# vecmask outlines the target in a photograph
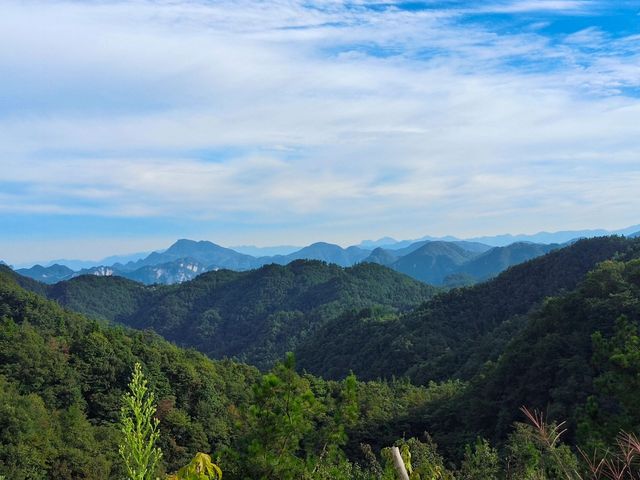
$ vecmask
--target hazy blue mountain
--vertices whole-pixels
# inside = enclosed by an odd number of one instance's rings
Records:
[[[192,279],[204,272],[218,269],[214,266],[208,266],[188,257],[156,265],[146,265],[134,270],[124,268],[119,264],[111,266],[99,266],[81,270],[72,274],[73,279],[74,278],[86,275],[101,277],[107,277],[118,276],[148,285],[157,284],[170,284],[181,283]]]
[[[480,254],[489,251],[492,247],[489,245],[479,242],[463,240],[457,241],[451,242],[457,245],[470,252]]]
[[[191,280],[202,273],[216,269],[215,267],[211,268],[193,259],[186,258],[158,265],[147,265],[133,271],[119,273],[119,275],[129,279],[149,285],[152,284],[171,284],[180,283]]]
[[[492,236],[485,236],[471,237],[462,239],[458,237],[448,235],[448,236],[437,237],[428,235],[423,237],[411,240],[397,240],[391,237],[384,237],[376,241],[368,240],[361,242],[358,246],[365,248],[374,248],[379,247],[390,250],[396,250],[405,248],[409,246],[426,240],[431,241],[445,241],[449,242],[466,241],[488,245],[492,247],[499,246],[506,246],[513,243],[520,242],[527,242],[549,244],[557,243],[562,244],[572,240],[613,235],[621,235],[630,236],[634,233],[640,233],[640,225],[635,225],[616,230],[597,229],[583,230],[573,230],[554,232],[539,232],[535,234],[507,234]]]
[[[634,233],[629,235],[630,238],[639,238],[640,236],[640,231]]]
[[[287,255],[299,250],[304,247],[298,246],[283,245],[263,247],[258,247],[251,245],[244,245],[240,246],[236,246],[228,247],[240,253],[250,255],[255,257],[259,257],[279,255]]]
[[[388,248],[388,247],[398,243],[398,240],[391,237],[383,237],[377,240],[364,240],[357,245],[356,246],[363,249],[367,249],[372,250],[378,247],[383,247]]]
[[[94,267],[102,264],[102,262],[90,260],[68,259],[55,259],[53,260],[37,262],[36,264],[28,264],[23,266],[22,268],[29,268],[38,264],[45,267],[49,267],[55,265],[62,265],[67,267],[74,271]]]
[[[478,281],[487,279],[496,275],[510,267],[527,261],[545,254],[560,247],[559,245],[546,245],[522,242],[518,242],[504,247],[495,247],[472,259],[462,265],[458,272],[469,275]]]
[[[492,277],[509,267],[544,254],[560,246],[557,245],[544,245],[520,242],[504,247],[492,247],[477,242],[461,241],[450,242],[436,241],[419,241],[401,249],[393,250],[377,248],[363,261],[385,265],[420,280],[436,285],[444,285],[448,287],[466,286]]]
[[[74,271],[64,265],[54,264],[54,265],[47,267],[40,265],[36,265],[30,268],[17,269],[16,272],[22,275],[47,284],[53,284],[73,277]]]
[[[423,240],[412,243],[405,247],[399,248],[378,247],[363,261],[367,262],[378,263],[383,265],[390,266],[399,259],[417,250],[431,241],[429,240]]]
[[[273,263],[285,265],[295,260],[303,259],[312,260],[319,260],[345,267],[351,266],[364,260],[371,252],[355,246],[349,247],[345,249],[337,245],[324,242],[317,242],[301,249],[288,255],[279,255],[271,257],[264,257],[259,259],[263,265]]]
[[[508,234],[495,236],[478,237],[467,239],[470,240],[488,244],[494,246],[504,246],[518,242],[528,242],[550,244],[556,243],[561,244],[574,239],[599,237],[613,235],[628,235],[639,230],[640,224],[617,230],[594,229],[590,230],[574,230],[554,232],[540,232],[530,235],[523,234],[515,235]]]
[[[85,268],[73,273],[72,277],[76,277],[84,275],[103,276],[122,276],[126,272],[115,266],[100,265],[98,266],[94,266],[89,268]]]
[[[212,267],[225,268],[236,270],[246,270],[254,268],[260,265],[256,258],[249,255],[239,253],[231,249],[223,247],[208,241],[195,241],[186,239],[182,239],[177,241],[164,252],[153,252],[145,258],[137,261],[127,263],[124,267],[125,270],[132,271],[147,266],[160,265],[188,258],[193,260],[198,263]]]
[[[372,251],[370,255],[363,260],[366,262],[376,263],[388,266],[391,265],[399,259],[419,249],[425,245],[434,242],[433,240],[423,240],[412,243],[409,245],[402,248],[394,249],[379,247]],[[479,254],[489,250],[493,247],[476,242],[458,241],[454,241],[452,242],[439,242],[442,243],[450,243],[458,246],[471,253]]]
[[[153,252],[148,251],[144,252],[140,252],[128,254],[118,255],[109,256],[104,258],[97,262],[96,262],[94,266],[103,265],[113,265],[117,263],[121,264],[125,264],[129,262],[134,262],[147,256]]]
[[[434,237],[428,235],[417,239],[396,241],[393,243],[379,246],[385,249],[392,250],[400,250],[414,246],[418,245],[419,246],[429,241],[433,241],[456,242],[462,240],[454,236]]]
[[[378,247],[373,250],[369,256],[364,259],[364,262],[374,263],[382,265],[387,266],[391,265],[397,261],[399,257],[395,251]]]
[[[437,242],[444,242],[453,244],[469,252],[478,254],[483,253],[491,249],[492,247],[488,245],[477,242],[473,242],[461,240],[437,240]],[[398,257],[404,256],[417,250],[426,244],[435,241],[433,240],[420,240],[422,241],[415,242],[405,247],[393,250]]]
[[[397,271],[404,273],[412,277],[430,284],[438,285],[442,283],[445,277],[457,272],[460,266],[473,258],[476,254],[468,251],[453,243],[449,242],[432,241],[426,243],[414,251],[398,259],[398,260],[390,266]]]
[[[20,264],[17,268],[29,268],[38,264],[44,267],[49,267],[57,265],[62,265],[76,272],[78,271],[106,265],[110,266],[118,263],[122,264],[140,259],[152,253],[148,251],[128,254],[110,256],[97,260],[63,259],[59,259],[37,262],[35,265],[34,263]]]

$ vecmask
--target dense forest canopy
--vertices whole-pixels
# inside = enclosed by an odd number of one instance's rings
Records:
[[[137,328],[150,328],[166,338],[179,344],[196,348],[213,358],[232,357],[267,369],[325,323],[346,310],[358,310],[365,307],[380,307],[389,312],[405,311],[429,299],[436,293],[436,289],[379,265],[363,263],[346,269],[319,261],[297,260],[285,266],[272,264],[247,272],[224,270],[206,273],[189,282],[170,286],[145,286],[120,277],[83,276],[51,286],[47,291],[48,297],[74,310],[99,318],[103,318]]]
[[[507,342],[526,325],[526,315],[546,298],[574,288],[586,274],[600,262],[636,248],[638,244],[620,237],[609,237],[583,240],[535,259],[510,268],[494,279],[471,287],[456,289],[437,295],[430,301],[400,316],[372,310],[349,313],[330,321],[297,349],[297,355],[300,365],[309,371],[327,378],[341,378],[352,371],[362,378],[371,379],[405,375],[418,383],[457,377],[468,379],[487,361],[496,359],[502,352]]]
[[[162,456],[159,473],[172,472],[187,464],[197,451],[211,453],[227,478],[394,479],[393,464],[385,447],[400,445],[407,465],[426,479],[578,479],[572,472],[587,474],[590,469],[577,450],[611,452],[619,432],[640,433],[640,405],[636,395],[640,370],[640,242],[614,238],[583,241],[509,270],[489,283],[444,293],[400,316],[387,306],[373,306],[336,316],[321,331],[340,323],[351,341],[355,360],[368,352],[367,342],[384,347],[378,336],[398,332],[393,349],[377,351],[391,369],[388,380],[359,381],[356,375],[339,375],[346,357],[325,356],[322,364],[337,380],[296,372],[294,355],[285,355],[267,372],[229,360],[212,360],[197,351],[179,348],[149,330],[139,331],[70,311],[42,296],[53,292],[0,267],[0,475],[13,479],[76,478],[98,479],[123,478],[123,465],[117,454],[121,434],[117,424],[121,403],[135,363],[139,362],[157,401]],[[114,288],[122,302],[110,305],[111,318],[136,310],[152,296],[166,293],[120,279]],[[299,270],[307,278],[323,278],[327,265],[303,262],[288,267],[274,266],[262,271],[271,292]],[[190,296],[183,286],[168,287],[170,293],[195,302],[250,275],[219,271]],[[459,343],[468,350],[433,357],[398,355],[398,350],[434,336],[431,345]],[[338,276],[347,286],[380,275],[376,267],[362,265],[353,279]],[[554,431],[553,423],[567,420],[561,442],[545,440],[544,432]],[[96,278],[94,315],[101,309],[100,280]],[[323,344],[325,349],[342,348],[337,335]],[[368,361],[375,372],[385,364],[371,356]],[[544,419],[532,410],[520,411],[522,406],[540,409],[548,415]],[[549,426],[531,427],[544,420]],[[59,298],[69,290],[59,287]],[[399,370],[404,378],[391,378]]]

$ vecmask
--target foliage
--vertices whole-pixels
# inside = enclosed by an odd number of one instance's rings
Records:
[[[465,449],[465,454],[458,477],[461,480],[498,480],[501,468],[499,455],[497,450],[491,446],[487,440],[478,438],[474,446],[467,445]]]
[[[158,446],[164,452],[157,471],[179,471],[198,452],[216,452],[215,460],[229,480],[250,478],[368,480],[393,478],[383,447],[399,445],[415,479],[589,479],[638,477],[640,409],[636,395],[640,373],[640,259],[635,244],[619,258],[603,262],[578,283],[577,274],[599,255],[623,241],[609,239],[559,251],[509,271],[492,283],[446,294],[401,317],[378,307],[337,317],[344,323],[323,344],[329,354],[314,356],[337,376],[348,368],[350,357],[369,362],[373,373],[385,368],[390,372],[417,361],[415,372],[427,365],[447,367],[433,372],[456,371],[452,378],[417,386],[405,378],[360,382],[351,375],[338,382],[296,371],[292,355],[262,375],[254,368],[228,360],[214,361],[195,351],[178,348],[150,332],[134,331],[89,319],[24,290],[14,276],[0,272],[0,474],[15,480],[47,478],[117,479],[127,475],[116,448],[121,439],[117,421],[133,364],[138,364],[157,400]],[[196,305],[221,291],[202,286],[202,292],[171,287],[185,297],[175,305]],[[576,289],[536,302],[548,288],[570,287],[575,278]],[[547,410],[548,416],[531,411],[519,412],[523,403]],[[351,353],[330,357],[335,343]],[[210,310],[206,315],[212,326],[223,317]],[[220,287],[235,280],[220,273]],[[472,342],[473,331],[479,344],[491,347],[486,352]],[[275,284],[265,283],[264,298],[278,292],[265,287]],[[381,346],[371,332],[391,343]],[[285,323],[299,316],[271,318]],[[483,344],[488,335],[497,335],[495,341]],[[293,273],[276,267],[275,275]],[[434,358],[422,355],[432,347]],[[486,306],[477,297],[484,291]],[[297,268],[312,268],[303,261]],[[528,418],[529,425],[514,422]]]
[[[199,452],[195,456],[189,464],[182,468],[175,474],[167,476],[167,480],[222,480],[222,472],[220,468],[211,461],[211,457],[209,455]]]
[[[246,447],[241,449],[241,467],[255,479],[341,478],[350,467],[341,448],[347,441],[345,429],[357,421],[356,384],[354,377],[349,377],[339,384],[318,384],[316,379],[301,376],[296,373],[293,355],[289,354],[283,362],[279,363],[255,386],[252,404],[246,412],[248,433],[244,440]]]
[[[298,260],[285,266],[271,265],[245,272],[223,270],[208,272],[189,282],[170,286],[146,286],[118,277],[99,277],[87,275],[54,285],[48,289],[49,297],[74,310],[134,327],[152,329],[171,341],[200,350],[213,358],[236,358],[267,370],[288,351],[293,351],[302,340],[312,335],[320,326],[348,309],[382,306],[388,311],[401,311],[417,305],[433,296],[436,289],[379,265],[365,264],[344,268],[317,261]]]
[[[583,240],[535,259],[510,268],[494,279],[484,283],[439,294],[419,307],[402,315],[392,315],[372,309],[346,313],[327,322],[313,335],[306,338],[295,351],[301,366],[310,372],[326,378],[341,378],[352,371],[364,380],[406,375],[415,383],[419,384],[456,378],[468,380],[480,372],[487,361],[496,361],[512,339],[526,327],[526,315],[546,298],[575,288],[587,272],[595,268],[598,263],[611,258],[616,254],[628,252],[637,243],[620,237],[606,237]]]
[[[156,409],[153,392],[148,391],[147,381],[144,377],[140,363],[136,362],[129,388],[130,392],[124,394],[120,420],[121,424],[122,441],[119,447],[119,453],[123,460],[130,480],[153,480],[155,476],[155,471],[158,463],[162,456],[161,450],[155,446],[160,435],[158,428],[159,421],[155,416]]]

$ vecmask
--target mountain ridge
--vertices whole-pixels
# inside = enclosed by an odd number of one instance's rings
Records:
[[[484,361],[491,360],[505,342],[522,327],[521,317],[547,297],[575,287],[587,273],[600,262],[611,258],[616,254],[636,247],[637,242],[620,237],[602,237],[580,241],[510,268],[490,280],[470,287],[455,289],[438,295],[405,315],[380,317],[374,312],[348,314],[328,322],[310,339],[302,343],[296,352],[301,367],[326,378],[340,378],[352,371],[357,375],[366,379],[387,378],[406,375],[415,382],[422,383],[458,375],[467,378],[476,373],[468,369],[468,365],[482,365]]]
[[[559,243],[566,245],[584,236],[603,235],[607,230],[592,230],[551,232],[541,232],[531,235],[502,235],[465,240],[459,240],[452,236],[440,237],[425,236],[416,241],[403,240],[398,241],[390,237],[384,237],[375,241],[366,241],[346,248],[326,242],[317,242],[301,248],[291,246],[271,247],[245,247],[257,254],[268,251],[298,249],[285,254],[254,256],[204,240],[179,239],[167,249],[152,252],[141,258],[142,253],[106,257],[103,263],[96,266],[96,262],[70,261],[85,266],[72,272],[65,271],[66,263],[54,264],[49,262],[18,269],[22,274],[50,284],[83,274],[106,275],[117,275],[151,284],[157,283],[168,284],[190,280],[204,271],[226,268],[241,271],[254,269],[269,263],[286,264],[297,259],[316,259],[346,267],[362,262],[371,262],[389,266],[420,280],[448,286],[465,285],[486,279],[512,265],[544,253],[546,249],[534,246],[532,240],[570,239]],[[495,252],[495,264],[480,268],[478,260],[464,268],[442,267],[443,258],[432,264],[423,259],[412,264],[412,258],[401,260],[427,244],[436,242],[443,242],[456,245],[473,254],[483,254],[492,249],[523,243],[531,244],[530,253],[521,255],[502,254],[502,258]],[[631,237],[640,235],[640,226],[631,226],[617,231]],[[460,263],[455,252],[450,252],[452,265]],[[487,241],[482,243],[475,240]]]
[[[346,310],[373,307],[391,311],[402,311],[426,301],[437,292],[435,288],[377,264],[360,264],[345,268],[315,260],[297,260],[285,265],[269,264],[254,270],[240,272],[224,269],[207,272],[187,282],[169,286],[147,286],[119,277],[82,276],[51,286],[46,296],[76,311],[141,329],[152,329],[169,340],[195,348],[215,358],[233,357],[266,368],[327,321]]]

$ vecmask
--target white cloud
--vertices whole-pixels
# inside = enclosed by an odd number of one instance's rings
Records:
[[[593,6],[600,2],[592,0],[515,0],[491,4],[485,7],[480,7],[478,10],[493,12],[510,13],[541,12],[572,13],[572,14],[589,12]]]
[[[408,12],[400,9],[372,10],[363,5],[347,8],[341,2],[282,2],[7,2],[0,23],[0,92],[4,90],[5,108],[0,107],[0,181],[29,184],[28,190],[0,198],[0,211],[81,213],[114,216],[182,216],[199,220],[235,219],[243,223],[316,219],[316,226],[354,224],[373,231],[381,219],[389,229],[441,229],[430,233],[483,233],[495,228],[527,231],[526,221],[542,228],[564,227],[568,222],[631,223],[639,204],[632,187],[640,172],[640,100],[620,93],[640,86],[640,50],[634,37],[612,40],[596,28],[552,40],[533,30],[502,35],[481,24],[460,23],[461,9]],[[492,11],[586,11],[592,1],[517,1],[492,4]]]

